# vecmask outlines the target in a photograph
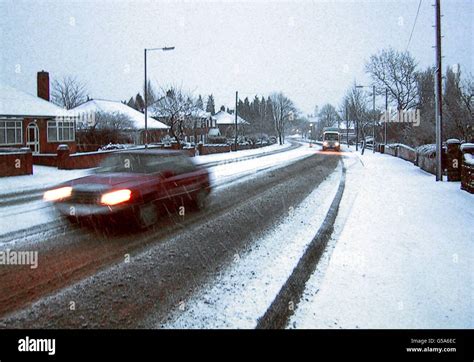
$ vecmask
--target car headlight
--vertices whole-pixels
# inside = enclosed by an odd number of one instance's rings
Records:
[[[100,203],[105,205],[109,205],[110,206],[119,204],[130,200],[131,198],[131,191],[127,189],[121,189],[123,190],[118,190],[103,194],[101,197]]]
[[[72,192],[72,187],[63,187],[59,188],[47,191],[44,193],[43,198],[46,201],[56,201],[70,197]]]
[[[335,144],[336,148],[337,147],[339,146],[339,142],[336,141]]]
[[[324,146],[327,146],[328,144],[327,140],[326,142],[325,140],[323,143]]]

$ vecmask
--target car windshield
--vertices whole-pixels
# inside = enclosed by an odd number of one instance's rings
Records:
[[[340,136],[336,133],[325,133],[324,136],[324,140],[334,141],[338,141],[339,137]]]
[[[173,168],[174,161],[176,161],[176,156],[171,157],[166,155],[158,155],[154,154],[150,155],[128,154],[115,154],[105,159],[95,171],[97,173],[152,173],[165,171]]]

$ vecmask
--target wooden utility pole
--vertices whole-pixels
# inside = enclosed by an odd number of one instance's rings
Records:
[[[435,82],[435,103],[436,137],[436,181],[443,181],[442,158],[442,82],[442,71],[441,40],[441,19],[440,0],[435,0],[435,6],[436,50],[436,59]]]
[[[236,91],[235,109],[235,151],[237,151],[238,135],[238,98],[238,91]]]

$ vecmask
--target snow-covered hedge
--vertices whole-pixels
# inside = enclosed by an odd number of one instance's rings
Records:
[[[416,150],[417,154],[432,158],[435,157],[436,153],[436,144],[425,144],[427,145],[422,145],[416,148]]]
[[[397,148],[397,147],[406,149],[411,151],[415,151],[415,149],[411,147],[401,143],[393,143],[391,144],[387,144],[388,147],[393,148]]]
[[[474,153],[474,143],[465,143],[460,146],[460,150],[464,153]]]
[[[464,156],[464,163],[470,165],[470,166],[474,166],[474,155],[469,153],[465,153]]]

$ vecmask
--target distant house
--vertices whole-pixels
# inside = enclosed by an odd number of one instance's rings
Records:
[[[121,102],[98,99],[92,99],[72,109],[71,113],[77,116],[78,122],[78,127],[85,130],[97,126],[98,119],[99,115],[106,116],[112,119],[111,125],[113,125],[114,117],[117,122],[116,126],[120,126],[117,123],[124,120],[128,121],[121,125],[121,132],[125,133],[131,142],[137,144],[144,144],[145,115],[142,113]],[[148,143],[158,142],[168,134],[169,126],[149,116],[147,117]]]
[[[235,137],[235,115],[229,114],[228,112],[221,110],[213,116],[213,120],[214,119],[221,135],[227,137]],[[243,134],[245,131],[245,127],[251,124],[239,116],[237,116],[237,125],[239,134]]]
[[[216,120],[210,115],[212,113],[199,109],[191,113],[190,122],[190,127],[185,130],[185,140],[194,143],[208,143],[208,137],[216,133],[217,128],[216,124]]]
[[[348,138],[349,142],[354,141],[356,137],[355,131],[354,127],[356,122],[351,120],[349,128],[347,128],[347,123],[343,121],[344,122],[340,122],[339,127],[339,131],[341,134],[341,139],[346,142]]]
[[[72,153],[76,152],[75,131],[75,120],[68,111],[49,102],[50,98],[49,73],[42,71],[37,73],[37,97],[4,84],[0,84],[0,147],[16,148],[27,147],[31,149],[34,154],[41,154],[55,153],[60,144],[67,144]]]

